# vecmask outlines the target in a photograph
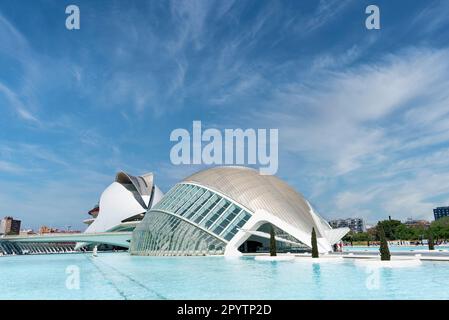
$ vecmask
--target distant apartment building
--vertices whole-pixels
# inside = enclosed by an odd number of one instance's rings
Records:
[[[24,235],[22,236],[37,234],[31,229],[23,229],[22,231],[21,229],[19,235]]]
[[[337,219],[329,221],[330,226],[333,228],[340,228],[347,227],[352,231],[358,233],[367,231],[366,230],[365,223],[363,219],[359,218],[349,218],[345,219]]]
[[[0,234],[5,235],[19,235],[20,231],[21,222],[20,220],[16,220],[12,217],[7,217],[3,218],[0,223]]]
[[[55,228],[53,228],[45,226],[41,226],[39,229],[39,234],[57,233],[58,233],[58,230]]]
[[[447,207],[438,207],[434,209],[433,210],[435,220],[437,220],[441,218],[449,216],[449,206],[445,206]]]
[[[420,227],[427,228],[430,226],[430,222],[426,220],[417,220],[410,218],[408,218],[407,221],[404,222],[404,224],[410,227]]]
[[[66,230],[55,228],[50,227],[46,226],[41,226],[39,229],[38,233],[41,234],[48,234],[59,233],[57,234],[65,233],[69,233],[73,234],[76,233],[80,233],[82,232],[78,230],[74,230],[66,229]],[[67,226],[67,228],[70,228],[70,226]]]

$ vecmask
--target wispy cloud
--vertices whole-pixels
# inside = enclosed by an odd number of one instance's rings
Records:
[[[388,55],[380,62],[368,65],[363,65],[343,71],[333,71],[310,80],[309,83],[290,83],[273,91],[272,97],[266,105],[266,113],[257,116],[264,122],[278,125],[283,136],[282,147],[297,154],[306,153],[313,154],[332,163],[333,174],[344,174],[357,169],[364,163],[370,163],[383,153],[399,146],[415,133],[405,132],[406,128],[410,128],[410,118],[406,121],[398,114],[398,120],[391,122],[383,122],[387,116],[393,116],[398,112],[410,110],[419,99],[425,99],[427,105],[421,107],[431,113],[434,108],[439,109],[444,106],[435,103],[444,92],[444,88],[449,82],[447,75],[449,69],[448,50],[432,51],[412,49],[397,55]],[[402,128],[404,133],[400,136],[393,134]],[[277,111],[271,111],[273,106],[277,106]]]
[[[15,92],[14,92],[8,87],[0,82],[0,93],[2,93],[6,98],[9,103],[11,108],[16,112],[18,116],[24,120],[26,120],[32,122],[36,124],[40,124],[40,122],[37,117],[30,112]]]
[[[431,33],[439,30],[447,26],[449,22],[447,18],[449,14],[449,3],[444,0],[436,0],[429,2],[427,6],[412,19],[411,24],[413,26],[421,33]]]
[[[177,27],[178,36],[175,42],[169,42],[169,49],[174,54],[185,46],[187,42],[191,42],[197,50],[202,48],[203,45],[202,40],[202,35],[206,30],[205,24],[209,11],[213,4],[213,1],[194,0],[190,1],[178,1],[174,0],[169,3],[173,21]]]
[[[0,11],[0,39],[3,39],[0,43],[0,52],[16,58],[20,57],[27,48],[28,46],[28,42],[26,39],[18,29],[3,16]]]
[[[339,15],[343,9],[347,7],[353,0],[320,0],[316,8],[315,12],[308,17],[300,27],[302,28],[304,33],[308,33],[317,29],[331,21],[334,17]]]
[[[19,30],[0,13],[0,53],[2,53],[17,63],[24,69],[33,72],[33,60],[29,53],[29,44],[27,40]],[[35,124],[41,124],[41,122],[24,100],[23,94],[18,92],[10,87],[3,83],[0,77],[0,94],[6,98],[10,106],[22,120]]]

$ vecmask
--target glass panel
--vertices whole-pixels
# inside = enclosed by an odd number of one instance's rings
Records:
[[[220,209],[224,203],[225,200],[220,197],[219,198],[219,199],[215,206],[214,205],[210,206],[208,212],[198,224],[204,227],[208,220],[214,215],[216,211]]]
[[[224,239],[229,240],[236,234],[238,230],[236,230],[240,228],[250,219],[251,215],[245,211],[242,211],[237,217],[226,229],[223,233],[222,236]]]
[[[189,198],[185,200],[185,203],[178,209],[176,213],[180,215],[182,215],[188,211],[204,193],[205,191],[206,190],[197,187],[193,190],[196,192],[192,192],[189,196]]]
[[[241,210],[240,208],[233,204],[232,204],[229,209],[225,212],[223,216],[218,219],[216,223],[213,227],[212,231],[217,234],[220,234],[229,224],[237,215]]]
[[[166,193],[162,199],[154,208],[161,208],[161,209],[165,207],[166,205],[170,203],[170,200],[173,194],[173,193],[181,186],[177,185],[176,186],[169,190],[170,191]]]
[[[211,192],[207,191],[205,191],[205,193],[199,198],[197,202],[192,205],[183,215],[188,219],[196,214],[197,210],[198,210],[203,206],[204,206],[213,194]]]
[[[180,187],[173,196],[170,202],[172,203],[166,209],[172,212],[175,212],[178,207],[182,204],[181,201],[184,195],[185,195],[190,191],[193,186],[189,185],[181,185],[181,189]]]
[[[194,222],[198,224],[215,206],[220,200],[220,199],[215,193],[209,200],[203,208],[198,211],[198,213],[191,219],[194,219]]]
[[[170,205],[172,204],[174,199],[175,199],[176,195],[183,186],[184,185],[177,185],[170,191],[168,195],[165,195],[162,201],[163,201],[163,204],[159,207],[162,209],[167,210]]]
[[[211,214],[207,217],[206,216],[207,221],[203,222],[206,228],[209,229],[209,228],[226,210],[229,207],[230,203],[229,201],[223,199]]]
[[[196,221],[194,222],[200,224],[204,219],[204,222],[207,221],[207,217],[211,215],[212,210],[216,209],[215,208],[221,200],[221,198],[217,196],[216,197],[216,198],[208,204],[208,205],[207,209],[202,212],[195,220]],[[201,225],[203,225],[202,223]]]

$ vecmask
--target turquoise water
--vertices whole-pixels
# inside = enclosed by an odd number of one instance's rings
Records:
[[[415,251],[428,250],[428,246],[426,245],[414,245],[412,246],[389,246],[390,253],[391,252],[410,252]],[[379,251],[379,246],[352,246],[354,247],[348,246],[343,247],[343,252],[365,251]],[[434,252],[438,252],[439,250],[448,251],[449,251],[449,246],[447,245],[444,245],[440,246],[435,246],[435,248]]]
[[[346,259],[342,262],[330,262],[314,263],[306,261],[271,262],[256,261],[252,258],[226,259],[222,257],[141,257],[131,256],[126,253],[102,253],[96,259],[87,254],[64,254],[29,256],[0,257],[0,299],[449,299],[449,262],[423,262],[422,266],[410,268],[396,269],[379,268],[375,271],[354,265],[353,259]],[[67,278],[72,279],[73,274],[65,274],[67,270],[79,270],[79,289],[72,286],[66,287]]]

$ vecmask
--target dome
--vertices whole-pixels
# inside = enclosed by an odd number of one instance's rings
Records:
[[[261,175],[258,170],[252,169],[253,168],[229,166],[230,167],[216,167],[198,172],[184,179],[184,182],[195,183],[209,188],[230,198],[245,207],[250,211],[254,213],[258,210],[265,210],[292,225],[301,229],[306,228],[316,224],[311,211],[312,209],[307,200],[299,193],[285,182],[275,176],[269,175]],[[324,223],[322,227],[316,229],[319,237],[320,228],[331,229],[323,219],[317,217]]]

